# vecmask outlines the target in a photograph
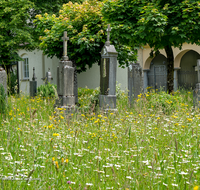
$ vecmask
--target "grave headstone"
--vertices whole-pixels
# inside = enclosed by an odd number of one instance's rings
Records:
[[[46,76],[43,78],[41,79],[45,81],[45,84],[51,83],[51,80],[53,80],[53,78],[50,71],[50,68],[48,68],[48,72],[46,72]]]
[[[6,71],[2,68],[0,68],[0,84],[2,84],[4,88],[5,93],[7,94],[7,75]]]
[[[130,105],[133,101],[133,100],[138,98],[138,95],[142,93],[143,91],[143,82],[142,69],[139,63],[133,63],[129,65],[128,70],[128,93],[129,101]]]
[[[37,83],[36,79],[37,79],[35,75],[35,67],[33,67],[33,74],[32,81],[30,81],[30,97],[35,97],[37,93]]]
[[[195,71],[197,71],[198,79],[198,84],[197,82],[196,87],[193,92],[193,101],[194,107],[200,108],[200,59],[198,59],[197,62],[197,67],[195,67]]]
[[[78,90],[77,77],[77,72],[76,65],[73,61],[74,73],[74,92],[75,100],[75,104],[79,103],[78,102]]]
[[[99,100],[100,108],[104,109],[105,111],[112,110],[116,111],[116,75],[117,63],[117,59],[118,53],[115,48],[114,45],[110,45],[110,33],[111,29],[109,24],[107,30],[107,40],[101,52],[101,56],[100,73],[100,91]]]
[[[66,113],[70,113],[70,112],[74,111],[75,107],[74,85],[74,68],[71,61],[68,60],[67,51],[67,42],[69,39],[67,36],[67,32],[65,31],[62,39],[63,41],[63,55],[62,60],[59,62],[59,66],[57,68],[57,91],[59,99],[58,99],[56,103],[57,107],[62,108],[64,108]]]

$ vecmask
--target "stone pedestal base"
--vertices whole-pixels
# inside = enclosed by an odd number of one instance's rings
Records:
[[[100,109],[103,109],[108,111],[109,110],[116,110],[116,95],[99,95],[99,101]]]
[[[65,113],[68,114],[72,113],[76,111],[75,100],[75,96],[60,96],[59,94],[59,99],[56,100],[56,103],[54,107],[61,108],[62,108]]]
[[[75,96],[59,96],[59,100],[56,101],[57,105],[60,106],[75,106]]]
[[[200,83],[198,83],[197,82],[196,87],[193,92],[193,103],[194,107],[199,108],[200,108]]]

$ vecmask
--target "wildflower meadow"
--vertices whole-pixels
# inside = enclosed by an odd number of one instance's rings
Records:
[[[46,189],[93,190],[119,189],[123,190],[170,189],[175,190],[192,189],[197,190],[200,185],[200,121],[200,113],[198,109],[193,107],[193,100],[191,91],[180,90],[171,95],[164,92],[156,92],[150,89],[146,94],[142,94],[129,105],[127,93],[118,89],[117,96],[117,107],[118,111],[114,112],[111,111],[106,113],[98,108],[98,89],[94,90],[88,89],[79,89],[79,105],[76,112],[66,116],[63,109],[54,109],[55,98],[46,98],[39,96],[33,98],[23,95],[9,96],[7,100],[8,105],[6,113],[1,113],[0,118],[0,172],[1,178],[0,189]]]

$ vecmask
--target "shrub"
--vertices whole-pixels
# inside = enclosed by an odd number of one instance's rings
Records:
[[[48,84],[39,86],[37,89],[37,95],[44,97],[55,97],[57,93],[56,91],[57,87],[57,85],[49,83]]]
[[[12,70],[14,71],[9,73],[11,74],[8,75],[8,93],[11,94],[16,94],[17,92],[17,70]]]
[[[7,104],[6,99],[6,95],[5,90],[2,84],[0,84],[0,113],[5,113],[6,112]]]

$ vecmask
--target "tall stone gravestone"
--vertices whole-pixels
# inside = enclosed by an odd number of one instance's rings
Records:
[[[45,84],[51,83],[51,80],[53,80],[53,78],[50,71],[50,68],[48,68],[48,72],[46,72],[46,76],[43,78],[41,79],[45,81]]]
[[[128,70],[128,93],[129,101],[130,105],[133,101],[133,100],[138,98],[138,95],[142,93],[143,91],[143,82],[142,69],[139,63],[133,63],[129,65]]]
[[[115,49],[114,45],[110,45],[110,33],[111,29],[109,24],[108,26],[107,31],[107,40],[101,52],[101,56],[100,73],[100,94],[99,98],[100,108],[104,109],[105,111],[112,110],[116,110],[116,79],[117,59],[118,53]]]
[[[69,61],[67,54],[67,42],[69,39],[67,36],[67,32],[65,31],[62,39],[63,41],[63,55],[62,59],[59,63],[59,65],[57,69],[57,91],[59,99],[57,101],[57,107],[66,109],[66,113],[72,112],[74,108],[75,110],[75,105],[74,86],[74,69],[71,61]]]
[[[193,92],[193,101],[194,107],[200,108],[200,59],[198,59],[197,62],[197,67],[194,69],[197,71],[198,77],[198,84],[197,82],[196,87]]]
[[[74,92],[75,100],[75,104],[79,103],[78,102],[78,90],[77,77],[77,72],[76,65],[73,61],[74,73]]]
[[[35,97],[37,93],[37,83],[36,79],[37,79],[35,75],[35,67],[33,67],[33,74],[32,81],[30,81],[30,97]]]
[[[2,68],[0,68],[0,84],[3,85],[5,93],[7,94],[7,75],[6,71]]]

